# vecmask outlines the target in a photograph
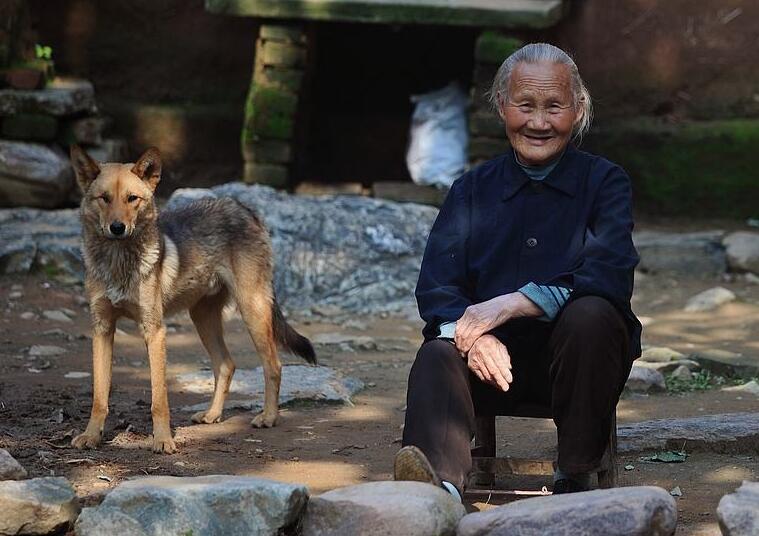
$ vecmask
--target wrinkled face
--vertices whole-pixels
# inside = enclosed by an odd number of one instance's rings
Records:
[[[155,218],[153,195],[160,178],[161,168],[160,154],[156,148],[148,149],[135,164],[98,164],[87,153],[77,146],[71,146],[71,158],[76,177],[83,194],[81,209],[82,217],[89,223],[97,227],[105,238],[116,240],[127,239],[141,228],[153,222]]]
[[[565,65],[548,62],[535,63],[519,63],[512,72],[507,92],[498,94],[499,111],[505,126],[508,140],[523,164],[540,166],[547,164],[559,157],[571,139],[575,125],[582,119],[582,108],[575,101],[572,90],[570,69]]]
[[[100,229],[105,237],[111,239],[126,239],[133,234],[140,212],[152,204],[153,192],[144,181],[131,172],[132,164],[104,164],[98,177],[92,184],[86,194],[83,202],[88,204],[87,210],[92,214],[97,214]]]

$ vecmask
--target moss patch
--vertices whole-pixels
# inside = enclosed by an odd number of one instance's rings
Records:
[[[523,42],[517,38],[506,36],[496,32],[490,31],[486,31],[481,34],[476,43],[475,50],[475,59],[482,63],[500,64],[509,56],[514,52],[523,46]]]
[[[261,87],[253,85],[247,98],[245,110],[245,120],[242,135],[243,144],[251,143],[260,137],[274,139],[286,140],[291,138],[294,130],[294,118],[298,100],[296,95],[285,90],[271,87]]]
[[[757,177],[759,170],[759,120],[737,120],[697,122],[669,126],[649,119],[612,125],[592,132],[582,147],[603,156],[623,166],[631,176],[637,209],[643,212],[655,214],[745,218],[759,215],[759,181]]]

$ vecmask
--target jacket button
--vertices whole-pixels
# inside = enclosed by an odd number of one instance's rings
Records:
[[[531,237],[526,240],[526,244],[528,248],[533,248],[537,246],[538,242],[537,238]]]

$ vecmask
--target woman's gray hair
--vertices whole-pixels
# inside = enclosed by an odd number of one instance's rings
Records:
[[[583,113],[581,121],[575,126],[573,136],[575,140],[579,142],[591,127],[593,109],[591,97],[580,75],[576,64],[570,55],[554,45],[543,43],[532,43],[524,46],[513,53],[503,62],[496,74],[488,97],[495,112],[500,115],[498,95],[508,91],[510,78],[516,66],[521,63],[534,64],[544,62],[566,65],[570,71],[571,80],[575,106],[581,106]]]

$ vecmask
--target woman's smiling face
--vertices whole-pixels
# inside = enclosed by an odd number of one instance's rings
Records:
[[[572,89],[570,70],[566,65],[548,62],[539,63],[519,63],[512,71],[507,93],[498,95],[499,108],[510,144],[523,164],[540,166],[547,164],[560,156],[571,139],[574,127],[582,118],[582,108],[575,100]]]

